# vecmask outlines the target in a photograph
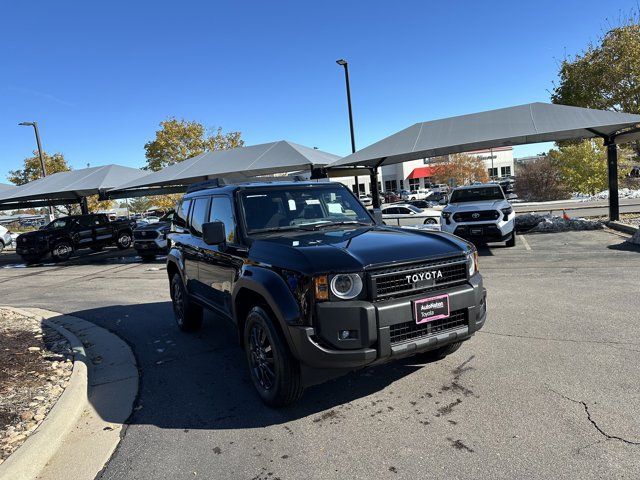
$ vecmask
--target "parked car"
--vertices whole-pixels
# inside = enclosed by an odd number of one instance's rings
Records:
[[[143,261],[151,261],[158,255],[168,253],[170,242],[167,237],[171,227],[171,223],[175,213],[171,211],[159,219],[154,223],[150,223],[136,227],[133,232],[133,246]]]
[[[407,202],[407,203],[416,207],[420,209],[431,208],[438,204],[437,202],[433,202],[428,200],[414,200]]]
[[[252,382],[264,403],[278,407],[297,401],[306,387],[355,369],[417,354],[439,359],[452,352],[484,325],[486,314],[486,294],[477,265],[477,253],[472,245],[460,238],[440,232],[419,231],[379,225],[351,191],[339,183],[292,182],[258,183],[217,186],[214,181],[191,187],[178,206],[171,236],[172,245],[166,262],[175,320],[181,330],[192,331],[202,327],[204,307],[234,322],[246,357]]]
[[[433,191],[425,188],[426,189],[418,189],[410,192],[406,199],[405,200],[413,201],[414,200],[423,200],[433,193]]]
[[[12,239],[11,232],[5,227],[1,225],[0,226],[0,252],[1,252],[7,247],[11,245],[13,240]]]
[[[132,231],[136,222],[126,221],[117,221],[110,222],[105,214],[89,214],[63,217],[54,220],[39,230],[21,234],[16,240],[16,253],[21,256],[24,261],[29,263],[39,261],[50,253],[54,260],[59,261],[68,259],[74,251],[83,248],[90,248],[95,251],[99,251],[107,245],[115,245],[120,249],[128,249],[132,243]]]
[[[381,195],[384,200],[384,203],[393,203],[401,201],[401,198],[399,194],[398,194],[394,192],[388,191],[386,192],[382,192]]]
[[[507,247],[514,247],[516,242],[515,225],[515,214],[511,205],[507,200],[501,187],[496,184],[485,184],[460,187],[454,189],[450,196],[448,205],[443,209],[441,225],[442,230],[473,241],[477,243],[499,242],[506,241]]]
[[[450,190],[450,189],[449,185],[445,184],[435,184],[429,188],[435,193],[442,194],[447,194]]]
[[[381,208],[383,222],[388,225],[403,226],[408,226],[422,224],[438,224],[441,216],[441,211],[433,208],[419,208],[413,205],[408,204],[400,204],[386,205]]]
[[[360,202],[366,207],[369,206],[371,206],[373,202],[371,196],[366,194],[360,194],[359,197]]]

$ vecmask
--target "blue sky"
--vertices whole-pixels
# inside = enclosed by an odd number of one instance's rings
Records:
[[[144,143],[152,139],[160,121],[170,116],[199,121],[208,126],[241,131],[247,145],[285,139],[342,155],[350,152],[343,71],[334,61],[342,57],[349,60],[357,147],[363,147],[416,122],[536,101],[548,101],[561,58],[578,52],[636,6],[636,1],[540,0],[529,2],[497,1],[478,2],[382,1],[263,2],[163,1],[56,2],[35,0],[28,2],[3,2],[0,8],[0,183],[10,169],[18,168],[35,147],[32,129],[16,126],[19,121],[39,121],[45,151],[63,153],[74,168],[114,163],[137,167],[144,166]],[[539,152],[545,145],[517,147],[518,156]]]

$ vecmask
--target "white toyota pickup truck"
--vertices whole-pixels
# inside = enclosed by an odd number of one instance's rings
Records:
[[[454,189],[450,196],[448,203],[442,212],[441,222],[441,230],[448,232],[477,243],[501,242],[505,241],[507,247],[514,247],[516,242],[515,225],[515,214],[511,205],[506,199],[502,188],[496,184],[482,184],[459,187]]]

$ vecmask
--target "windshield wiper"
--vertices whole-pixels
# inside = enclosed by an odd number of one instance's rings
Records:
[[[307,230],[316,230],[324,227],[328,227],[346,225],[352,225],[371,226],[371,224],[359,221],[353,220],[346,221],[337,221],[339,222],[326,221],[310,224],[303,224],[298,227]]]

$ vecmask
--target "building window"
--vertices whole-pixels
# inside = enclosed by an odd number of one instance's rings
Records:
[[[504,166],[502,167],[501,168],[501,176],[503,177],[512,175],[511,174],[511,166]]]
[[[404,188],[404,182],[403,180],[399,180],[399,186],[400,190],[403,190]]]
[[[409,179],[409,189],[412,190],[416,190],[420,188],[420,179],[416,179]]]
[[[359,190],[361,194],[366,194],[366,185],[363,183],[359,183]]]
[[[396,191],[397,189],[397,181],[395,180],[388,180],[384,182],[385,184],[385,191],[389,192],[390,191]]]
[[[494,168],[488,168],[488,173],[490,178],[494,178],[498,176],[498,168],[496,167]]]

